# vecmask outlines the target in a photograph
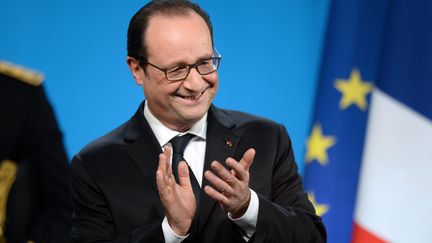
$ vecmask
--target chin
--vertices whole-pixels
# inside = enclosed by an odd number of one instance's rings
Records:
[[[181,111],[179,111],[181,115],[182,119],[188,123],[194,123],[201,119],[205,114],[208,110],[208,109],[207,105],[206,107],[200,107],[185,109]]]
[[[197,113],[193,112],[195,113],[183,113],[183,119],[189,122],[193,122],[194,123],[201,119],[205,114],[207,112],[201,112]]]

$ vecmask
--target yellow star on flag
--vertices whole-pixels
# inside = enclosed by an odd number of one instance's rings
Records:
[[[324,136],[322,132],[321,126],[319,124],[315,124],[309,137],[306,145],[307,149],[306,154],[306,159],[305,157],[306,162],[310,162],[315,159],[316,160],[323,166],[327,164],[328,163],[328,159],[327,150],[331,147],[336,143],[336,139],[332,136]]]
[[[326,204],[318,204],[315,198],[315,196],[313,192],[309,192],[308,195],[309,200],[310,200],[314,207],[317,215],[321,217],[326,213],[329,211],[330,207]]]
[[[350,76],[348,80],[341,79],[337,79],[335,83],[335,88],[342,93],[342,97],[338,106],[343,110],[350,106],[354,104],[358,106],[362,111],[366,110],[367,106],[367,102],[366,97],[372,90],[373,86],[371,82],[366,82],[361,79],[361,75],[358,69],[354,68],[351,72]]]

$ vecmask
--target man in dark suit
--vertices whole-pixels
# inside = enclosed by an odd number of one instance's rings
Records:
[[[42,83],[43,79],[42,75],[4,61],[0,61],[0,210],[0,242],[17,243],[27,242],[60,243],[69,242],[69,233],[72,226],[72,210],[68,186],[69,172],[69,166],[62,139],[62,134],[56,121],[54,113],[44,91]]]
[[[71,186],[74,210],[73,242],[302,242],[323,242],[327,239],[324,226],[302,189],[302,183],[295,162],[290,140],[284,127],[271,121],[244,113],[219,109],[211,104],[218,87],[217,71],[221,57],[213,47],[212,27],[209,17],[198,5],[182,0],[152,1],[138,11],[131,20],[128,32],[128,65],[137,84],[143,87],[146,99],[132,118],[118,128],[87,146],[75,156],[72,162]]]

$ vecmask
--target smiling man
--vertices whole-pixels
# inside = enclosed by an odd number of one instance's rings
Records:
[[[263,242],[325,242],[325,229],[302,188],[302,184],[295,162],[290,140],[283,126],[268,120],[239,112],[219,109],[211,104],[218,88],[218,69],[221,57],[214,47],[212,28],[209,16],[196,4],[183,0],[150,1],[131,18],[128,33],[128,52],[127,63],[137,84],[143,88],[146,99],[139,107],[135,115],[123,125],[87,146],[75,156],[72,163],[71,191],[73,196],[74,214],[73,242]]]

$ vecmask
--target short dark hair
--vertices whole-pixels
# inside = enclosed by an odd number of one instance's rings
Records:
[[[196,13],[204,19],[209,29],[213,46],[213,28],[210,20],[210,16],[197,4],[187,0],[153,0],[144,6],[131,18],[128,29],[127,38],[127,55],[138,60],[143,67],[147,60],[147,49],[145,41],[145,36],[149,21],[152,16],[159,14],[170,16],[186,16],[192,12]]]

